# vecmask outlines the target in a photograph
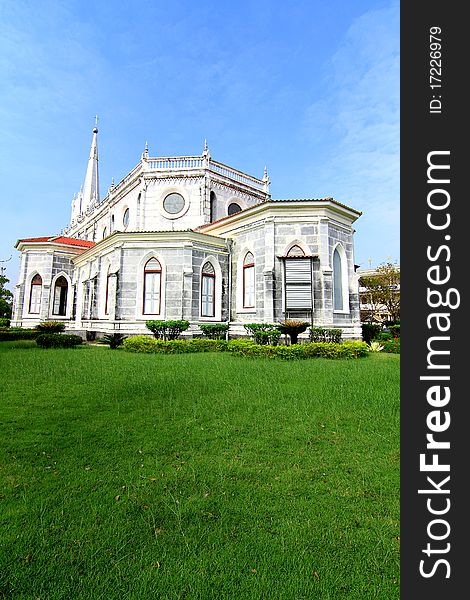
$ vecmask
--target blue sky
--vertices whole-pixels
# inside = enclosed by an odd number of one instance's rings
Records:
[[[363,268],[399,258],[399,1],[358,0],[294,1],[261,0],[152,2],[88,0],[40,1],[5,0],[0,5],[0,260],[12,259],[4,265],[12,287],[16,282],[19,262],[14,245],[19,238],[58,234],[69,222],[71,201],[84,179],[95,114],[99,114],[100,187],[103,198],[113,178],[117,182],[136,165],[147,140],[150,156],[199,155],[207,138],[212,157],[261,178],[267,164],[273,198],[332,197],[363,212],[356,224],[355,259]]]

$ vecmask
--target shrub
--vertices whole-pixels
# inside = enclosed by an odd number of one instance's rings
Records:
[[[216,323],[214,324],[200,324],[199,327],[203,333],[207,338],[214,339],[225,339],[227,333],[229,329],[229,323]]]
[[[394,338],[399,338],[400,336],[400,325],[399,323],[397,324],[390,325],[389,324],[388,329]]]
[[[218,339],[201,339],[179,340],[160,340],[146,336],[141,335],[127,338],[124,342],[124,349],[130,352],[143,353],[153,353],[176,354],[200,352],[227,351],[227,341]]]
[[[187,320],[151,320],[146,322],[146,326],[154,335],[155,339],[170,340],[174,340],[184,331],[188,329],[190,324]]]
[[[228,350],[234,354],[244,356],[253,357],[280,358],[288,360],[291,359],[303,359],[319,357],[334,359],[339,358],[359,358],[367,355],[368,349],[366,342],[348,341],[342,343],[326,342],[310,342],[302,344],[294,344],[287,346],[280,346],[260,345],[248,340],[233,340],[228,343]]]
[[[310,340],[313,342],[329,342],[340,343],[342,336],[342,330],[340,329],[333,328],[311,327],[310,332]]]
[[[40,333],[38,330],[34,329],[11,328],[0,331],[0,341],[5,341],[28,340],[33,340],[37,338]]]
[[[228,351],[234,354],[249,357],[281,358],[286,359],[303,359],[316,357],[333,358],[358,358],[367,355],[368,349],[366,342],[353,342],[347,341],[342,343],[324,342],[320,343],[312,342],[287,346],[283,345],[277,346],[262,344],[256,344],[253,340],[239,339],[229,341],[221,340],[201,339],[179,340],[158,340],[149,336],[140,336],[128,337],[124,342],[124,349],[130,352],[141,353],[152,353],[177,354],[199,352],[219,352]]]
[[[158,340],[149,336],[145,335],[139,335],[126,338],[123,343],[124,349],[130,352],[149,353],[154,352],[154,348],[158,342]]]
[[[83,340],[80,336],[71,334],[49,333],[42,333],[36,338],[36,342],[39,347],[44,348],[70,348],[82,344]]]
[[[3,328],[8,328],[10,325],[10,319],[6,317],[0,317],[0,327]]]
[[[126,337],[128,337],[123,334],[119,333],[114,333],[110,334],[106,334],[106,335],[102,337],[102,341],[107,344],[109,345],[110,349],[115,349],[121,346],[126,338]]]
[[[65,330],[65,323],[60,321],[43,321],[35,327],[41,333],[59,333]]]
[[[387,340],[381,342],[383,346],[383,352],[400,354],[400,338],[393,338],[395,339]]]
[[[381,342],[372,340],[368,346],[369,351],[372,352],[379,352],[383,350],[384,348],[384,346],[379,343]]]
[[[287,334],[290,338],[292,344],[297,344],[298,340],[298,336],[306,330],[310,323],[303,321],[290,319],[286,319],[279,324],[279,328],[281,333]]]
[[[376,339],[377,335],[382,331],[382,325],[375,323],[362,323],[362,338],[364,342],[368,343],[374,339]]]
[[[270,323],[252,323],[243,325],[245,329],[252,337],[254,342],[258,344],[275,346],[278,344],[281,332],[278,326]]]
[[[374,340],[383,341],[389,340],[393,339],[394,336],[389,332],[387,331],[381,331],[375,336]]]

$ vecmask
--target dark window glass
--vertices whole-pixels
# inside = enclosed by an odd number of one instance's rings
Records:
[[[236,203],[231,203],[228,208],[228,215],[232,215],[242,210],[240,206]]]

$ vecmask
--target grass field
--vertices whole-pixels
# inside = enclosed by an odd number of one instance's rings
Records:
[[[285,361],[236,357],[225,354],[141,355],[94,346],[67,350],[39,350],[32,342],[0,343],[1,398],[0,403],[0,517],[2,530],[0,553],[0,598],[31,600],[197,599],[206,600],[358,600],[399,598],[399,355],[372,354],[362,359]]]

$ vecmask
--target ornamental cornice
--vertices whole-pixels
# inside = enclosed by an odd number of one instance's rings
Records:
[[[199,175],[183,175],[173,176],[157,177],[150,175],[146,176],[145,180],[147,184],[152,183],[155,187],[157,184],[170,185],[184,185],[191,184],[195,185],[199,183],[203,178],[203,174]]]

